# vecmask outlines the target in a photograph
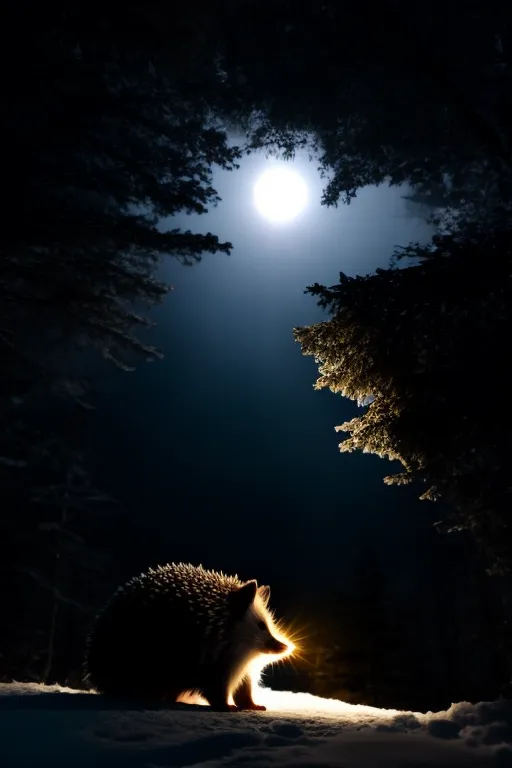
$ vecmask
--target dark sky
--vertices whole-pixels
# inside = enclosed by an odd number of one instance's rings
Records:
[[[421,211],[413,218],[399,188],[363,189],[351,205],[328,210],[320,206],[321,182],[314,163],[299,157],[293,165],[308,182],[310,201],[305,213],[289,224],[273,225],[263,220],[252,205],[252,184],[272,161],[256,154],[244,160],[239,172],[215,174],[215,185],[223,201],[206,216],[176,216],[168,226],[213,233],[235,245],[231,256],[206,254],[202,263],[188,269],[170,259],[161,272],[176,288],[151,315],[159,323],[150,340],[165,349],[164,361],[140,365],[135,373],[114,374],[102,385],[91,427],[95,461],[103,487],[117,495],[123,510],[145,530],[157,532],[155,551],[140,560],[186,560],[265,581],[279,579],[297,584],[343,578],[361,544],[374,543],[397,574],[407,572],[415,562],[414,541],[426,507],[406,489],[385,487],[381,479],[394,469],[389,462],[365,455],[339,453],[337,446],[343,436],[333,428],[358,412],[357,405],[329,392],[312,390],[318,372],[313,359],[304,357],[291,332],[294,326],[310,324],[327,318],[303,289],[312,282],[334,284],[341,269],[349,274],[366,273],[388,264],[395,245],[430,239]]]

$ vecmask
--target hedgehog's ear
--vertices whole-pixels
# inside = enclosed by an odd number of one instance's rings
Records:
[[[255,598],[257,590],[257,583],[255,580],[251,580],[242,585],[239,589],[231,593],[231,596],[233,611],[236,616],[241,617],[245,614],[249,607],[253,602]]]
[[[266,585],[263,585],[258,588],[258,594],[264,603],[267,604],[270,598],[270,587]]]

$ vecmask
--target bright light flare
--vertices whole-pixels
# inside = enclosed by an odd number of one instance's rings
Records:
[[[282,166],[278,166],[263,173],[256,182],[253,193],[254,203],[259,213],[265,218],[272,222],[283,223],[290,221],[298,216],[306,206],[308,199],[308,192],[306,184],[302,177],[297,172]]]

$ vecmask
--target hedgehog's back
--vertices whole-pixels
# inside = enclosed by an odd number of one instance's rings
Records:
[[[191,615],[186,599],[171,590],[164,591],[152,590],[148,580],[137,583],[132,583],[117,592],[107,606],[97,618],[88,642],[86,670],[89,681],[100,692],[112,695],[146,698],[160,698],[173,695],[174,690],[196,688],[199,665],[204,643],[204,632]]]

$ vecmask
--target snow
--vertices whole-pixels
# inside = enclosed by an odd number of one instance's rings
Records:
[[[268,712],[216,713],[198,705],[180,705],[175,709],[158,708],[150,709],[127,703],[112,702],[96,694],[57,686],[45,686],[29,683],[0,684],[0,767],[5,768],[260,768],[413,768],[472,766],[476,768],[512,766],[512,702],[505,700],[477,704],[461,703],[452,705],[448,711],[426,714],[379,709],[323,699],[308,694],[281,692],[260,688],[256,701],[267,704]]]

